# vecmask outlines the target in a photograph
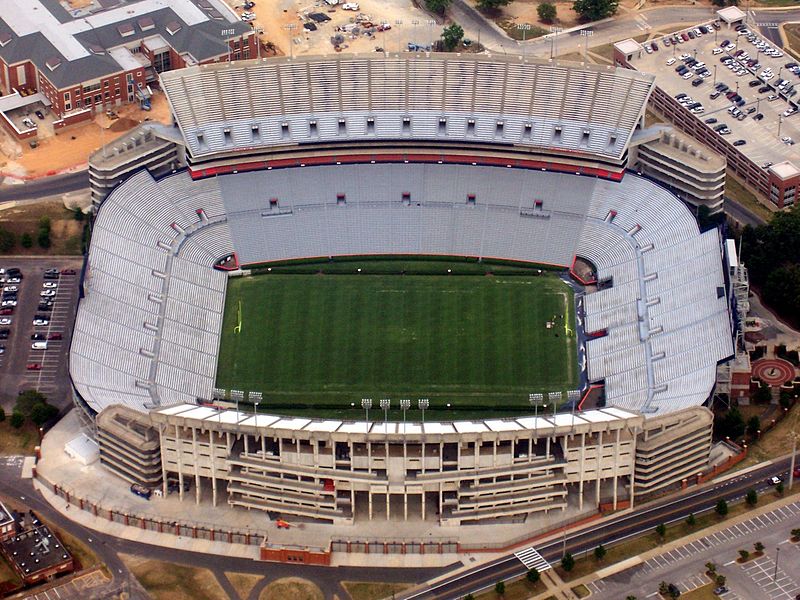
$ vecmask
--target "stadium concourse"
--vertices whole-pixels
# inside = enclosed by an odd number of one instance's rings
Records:
[[[716,230],[701,233],[692,214],[674,195],[650,181],[625,172],[627,145],[641,120],[653,78],[617,69],[494,58],[392,56],[260,61],[192,68],[161,74],[190,168],[158,178],[141,169],[115,188],[101,205],[95,223],[71,351],[70,366],[77,407],[98,424],[102,463],[124,480],[183,491],[191,481],[194,499],[331,523],[393,518],[431,520],[442,526],[593,510],[606,501],[615,509],[637,497],[673,487],[708,467],[712,416],[704,406],[714,388],[717,364],[733,355],[732,327],[720,236]],[[329,419],[246,413],[224,403],[198,407],[221,399],[214,388],[227,278],[246,275],[248,265],[295,259],[346,255],[417,255],[503,259],[569,268],[578,257],[592,264],[597,277],[579,293],[578,326],[588,334],[577,358],[590,383],[603,387],[605,408],[560,415],[401,424]],[[360,83],[369,93],[338,85],[343,80]]]

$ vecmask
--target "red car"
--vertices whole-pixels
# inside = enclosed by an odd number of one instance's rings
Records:
[[[50,333],[47,338],[49,340],[61,340],[64,338],[63,337],[62,333],[58,332],[53,332],[55,333]]]
[[[7,307],[0,309],[0,315],[9,315],[13,314],[13,307]]]
[[[37,371],[42,369],[42,365],[38,363],[30,363],[26,366],[27,370],[32,370]]]
[[[61,272],[62,275],[74,275],[76,274],[76,270],[74,269],[69,268],[65,269],[62,269]]]

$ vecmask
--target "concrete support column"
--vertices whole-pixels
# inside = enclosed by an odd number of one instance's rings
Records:
[[[586,435],[584,431],[581,435],[580,460],[579,473],[580,473],[579,486],[579,510],[583,510],[583,498],[584,484],[585,462],[585,455]]]
[[[368,473],[372,475],[372,456],[371,451],[372,443],[370,442],[368,437],[367,436],[366,447],[367,445],[368,465]]]
[[[426,493],[423,486],[423,490],[421,496],[421,510],[422,520],[424,521],[426,517],[426,512],[425,501]]]
[[[613,471],[613,509],[616,510],[617,508],[617,495],[618,473],[618,468],[617,466],[619,458],[620,440],[620,429],[618,428],[615,433],[615,444],[614,455],[615,457]]]
[[[496,439],[492,440],[492,466],[495,467],[497,466],[497,449],[498,441],[499,440]]]
[[[386,509],[387,521],[391,520],[390,519],[390,500],[391,494],[387,486],[386,495]]]
[[[165,438],[166,426],[165,424],[159,424],[158,428],[162,469],[162,489],[163,497],[166,498],[168,493],[167,484],[166,458],[165,446],[164,442]]]
[[[550,451],[551,437],[547,435],[546,442],[546,455],[545,457],[548,462],[550,459]]]
[[[183,452],[182,445],[182,440],[181,440],[179,427],[176,423],[175,428],[175,444],[177,457],[178,469],[179,491],[179,498],[182,502],[184,498],[184,479],[182,459]]]
[[[216,456],[216,444],[214,441],[214,432],[211,430],[210,439],[210,453],[212,490],[212,504],[215,508],[217,505],[217,489],[216,466],[217,457]],[[220,443],[222,439],[219,433]]]
[[[443,473],[443,464],[444,460],[443,455],[443,446],[444,446],[443,442],[439,442],[439,471]]]
[[[192,426],[192,442],[194,461],[195,485],[196,485],[195,494],[196,504],[200,504],[201,492],[201,484],[199,468],[199,456],[197,448],[197,429]]]
[[[421,443],[422,445],[422,467],[421,471],[423,475],[426,471],[426,448],[424,438],[423,439]]]
[[[403,499],[404,509],[404,521],[408,521],[408,490],[406,486],[404,485]]]
[[[599,507],[600,499],[600,490],[602,467],[603,463],[604,449],[603,437],[604,431],[598,431],[598,457],[597,464],[596,483],[595,504]]]
[[[529,463],[533,462],[534,448],[534,436],[531,434],[528,439],[528,463]]]
[[[373,520],[373,506],[372,493],[371,489],[369,490],[368,491],[368,512],[369,520]]]

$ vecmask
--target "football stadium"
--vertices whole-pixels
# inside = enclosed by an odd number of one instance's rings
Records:
[[[733,356],[733,330],[723,242],[717,230],[701,233],[689,209],[667,189],[626,169],[628,144],[642,125],[653,77],[613,68],[512,58],[408,55],[364,57],[354,55],[205,65],[160,74],[186,167],[155,176],[140,165],[98,207],[69,360],[75,403],[95,425],[104,467],[126,481],[164,490],[176,479],[182,498],[331,523],[352,524],[375,519],[419,519],[454,525],[591,507],[632,505],[635,498],[672,488],[706,468],[711,444],[712,413],[703,406],[713,394],[718,364]]]

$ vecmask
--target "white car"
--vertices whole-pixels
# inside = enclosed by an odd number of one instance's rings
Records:
[[[58,287],[58,283],[48,281],[43,283],[43,288],[48,289],[55,289]]]
[[[49,324],[49,320],[47,319],[39,318],[35,318],[33,321],[33,325],[36,326],[45,326]]]
[[[17,301],[15,300],[3,300],[0,304],[0,306],[5,307],[13,307],[17,306]]]
[[[687,80],[693,77],[695,75],[691,72],[687,72],[681,77],[685,80]]]
[[[19,288],[17,287],[19,286],[11,285],[10,286],[6,286],[3,288],[3,292],[17,292]]]
[[[52,297],[56,295],[56,292],[53,290],[42,290],[44,291],[40,292],[40,296],[45,298],[48,297]]]
[[[329,6],[334,6],[338,4],[339,0],[325,0],[326,4],[331,5]]]
[[[0,325],[9,325],[12,323],[12,319],[8,317],[3,317],[1,318],[0,319]]]
[[[781,140],[782,142],[788,145],[793,145],[794,143],[793,139],[791,137],[785,136],[786,137],[782,137]]]
[[[723,49],[718,47],[712,50],[712,54],[715,55],[721,54],[723,51]]]
[[[676,63],[676,58],[672,57],[666,61],[666,65],[669,66],[670,66]]]
[[[684,53],[679,56],[679,60],[685,60],[690,57],[690,55],[686,53]]]
[[[360,8],[358,3],[349,2],[342,5],[342,9],[345,10],[354,11],[358,11]]]

